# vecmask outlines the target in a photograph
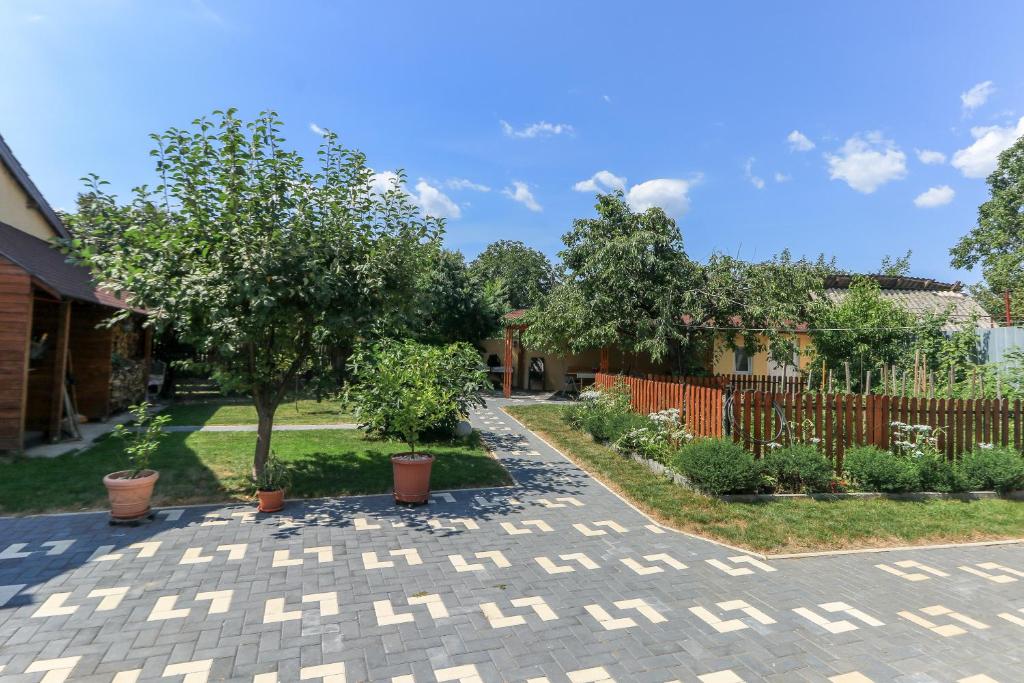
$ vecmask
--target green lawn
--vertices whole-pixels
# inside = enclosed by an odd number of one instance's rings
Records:
[[[201,401],[176,403],[172,404],[161,413],[172,417],[170,425],[249,425],[258,423],[255,408],[250,402]],[[319,402],[308,399],[285,401],[279,407],[275,415],[275,424],[283,425],[296,424],[325,424],[347,422],[354,422],[352,415],[344,410],[340,402],[326,400]]]
[[[1024,537],[1024,503],[1000,499],[965,502],[949,500],[910,502],[875,499],[823,501],[803,500],[750,504],[725,502],[689,491],[600,445],[587,434],[572,430],[561,420],[563,406],[510,406],[507,411],[561,450],[576,463],[667,526],[768,554],[932,543],[961,542]]]
[[[356,430],[277,432],[273,438],[273,451],[292,468],[292,480],[287,497],[318,497],[389,492],[393,483],[389,455],[408,450],[403,443],[367,440]],[[163,440],[151,466],[161,472],[154,496],[154,505],[252,500],[253,490],[248,478],[256,436],[251,433],[171,433]],[[0,458],[0,513],[13,514],[105,508],[107,503],[102,478],[105,474],[124,468],[119,439],[107,437],[87,450],[50,459]],[[512,482],[506,470],[477,443],[467,445],[426,444],[421,448],[436,455],[431,482],[434,489],[505,485]]]

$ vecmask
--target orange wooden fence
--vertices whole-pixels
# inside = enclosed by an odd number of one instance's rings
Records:
[[[665,382],[675,382],[688,385],[707,386],[722,388],[731,387],[735,390],[752,391],[766,391],[774,393],[795,393],[803,392],[807,385],[806,380],[800,377],[786,377],[767,375],[737,374],[723,374],[710,376],[684,376],[648,375],[647,379]]]
[[[893,433],[892,422],[930,426],[937,438],[937,448],[949,458],[957,457],[981,444],[1011,446],[1020,452],[1024,446],[1024,419],[1021,400],[995,399],[937,399],[876,395],[797,393],[786,386],[786,391],[724,391],[716,378],[692,378],[692,382],[645,379],[598,373],[596,381],[597,386],[610,387],[621,380],[630,390],[632,407],[636,412],[647,414],[670,408],[680,409],[687,430],[697,437],[718,437],[727,435],[761,458],[771,442],[786,445],[794,442],[815,443],[831,458],[840,472],[846,451],[850,446],[871,445],[884,449],[889,448]]]

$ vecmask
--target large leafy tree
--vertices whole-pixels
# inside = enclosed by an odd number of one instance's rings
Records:
[[[156,324],[172,324],[182,340],[195,346],[224,387],[251,393],[258,415],[258,435],[253,464],[254,477],[262,473],[269,452],[275,412],[293,378],[305,371],[316,377],[331,348],[350,347],[356,338],[371,336],[408,314],[417,283],[443,229],[443,221],[421,217],[397,181],[384,193],[375,190],[364,155],[341,146],[331,132],[324,137],[314,171],[297,152],[285,148],[277,115],[266,111],[247,124],[229,110],[195,120],[189,129],[174,128],[153,137],[158,185],[138,187],[131,201],[121,205],[96,176],[91,176],[72,222],[74,238],[65,247],[94,271],[102,283],[126,294],[134,305],[148,310]]]
[[[1000,320],[1003,316],[1002,293],[1009,290],[1014,296],[1013,319],[1018,320],[1024,317],[1024,137],[1020,137],[1012,146],[1000,153],[997,168],[987,179],[991,198],[979,206],[977,224],[951,250],[953,267],[972,269],[980,264],[986,284],[978,291],[980,301]]]
[[[432,256],[429,268],[421,275],[415,316],[407,326],[407,336],[432,344],[444,344],[461,341],[477,344],[494,334],[498,328],[499,308],[485,290],[480,288],[470,274],[462,254],[456,251],[438,249]]]
[[[501,240],[492,243],[470,263],[470,272],[475,281],[499,307],[502,313],[534,306],[551,290],[556,281],[556,271],[547,257],[541,252],[518,241]]]
[[[675,222],[658,207],[634,213],[619,192],[598,196],[597,217],[575,220],[572,229],[562,237],[565,248],[560,254],[565,269],[561,283],[527,318],[526,346],[553,351],[574,352],[604,347],[649,354],[654,360],[668,359],[680,374],[702,370],[717,332],[722,332],[729,345],[741,344],[752,351],[768,347],[778,360],[792,359],[793,343],[789,332],[797,322],[805,320],[813,292],[820,290],[829,264],[794,260],[786,253],[764,263],[750,263],[716,253],[704,264],[690,258],[684,250],[682,236]]]

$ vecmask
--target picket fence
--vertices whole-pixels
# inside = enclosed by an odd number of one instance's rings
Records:
[[[983,444],[1011,446],[1020,452],[1024,446],[1024,423],[1021,400],[916,398],[882,395],[832,394],[735,390],[724,390],[703,378],[691,383],[662,381],[598,374],[597,385],[609,387],[622,380],[630,389],[633,409],[641,414],[678,407],[689,431],[697,437],[717,437],[725,435],[760,457],[774,444],[787,445],[796,442],[817,444],[841,472],[846,450],[853,446],[871,445],[887,450],[892,443],[895,422],[913,425],[928,425],[936,436],[938,450],[953,459]]]

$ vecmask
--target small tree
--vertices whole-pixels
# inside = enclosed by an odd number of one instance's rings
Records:
[[[326,134],[318,152],[318,169],[311,172],[298,152],[285,150],[277,115],[268,111],[246,124],[231,110],[195,120],[190,131],[174,128],[153,137],[158,186],[135,188],[133,201],[121,206],[96,175],[90,176],[71,224],[74,237],[64,247],[90,267],[106,287],[126,293],[133,305],[147,309],[156,324],[172,323],[184,342],[193,344],[222,386],[251,394],[259,418],[252,474],[258,480],[268,457],[275,413],[293,379],[302,372],[321,376],[330,348],[345,347],[402,316],[415,298],[416,282],[443,228],[443,220],[421,216],[401,188],[401,175],[385,193],[374,190],[373,173],[362,154],[340,146],[334,133]]]
[[[468,344],[458,343],[445,346],[430,346],[407,340],[402,341],[386,340],[373,345],[358,348],[350,360],[351,383],[347,390],[347,398],[354,406],[360,426],[375,434],[400,438],[414,452],[424,432],[452,430],[457,421],[466,416],[472,407],[485,405],[480,392],[487,386],[486,373],[481,366],[479,354]]]

